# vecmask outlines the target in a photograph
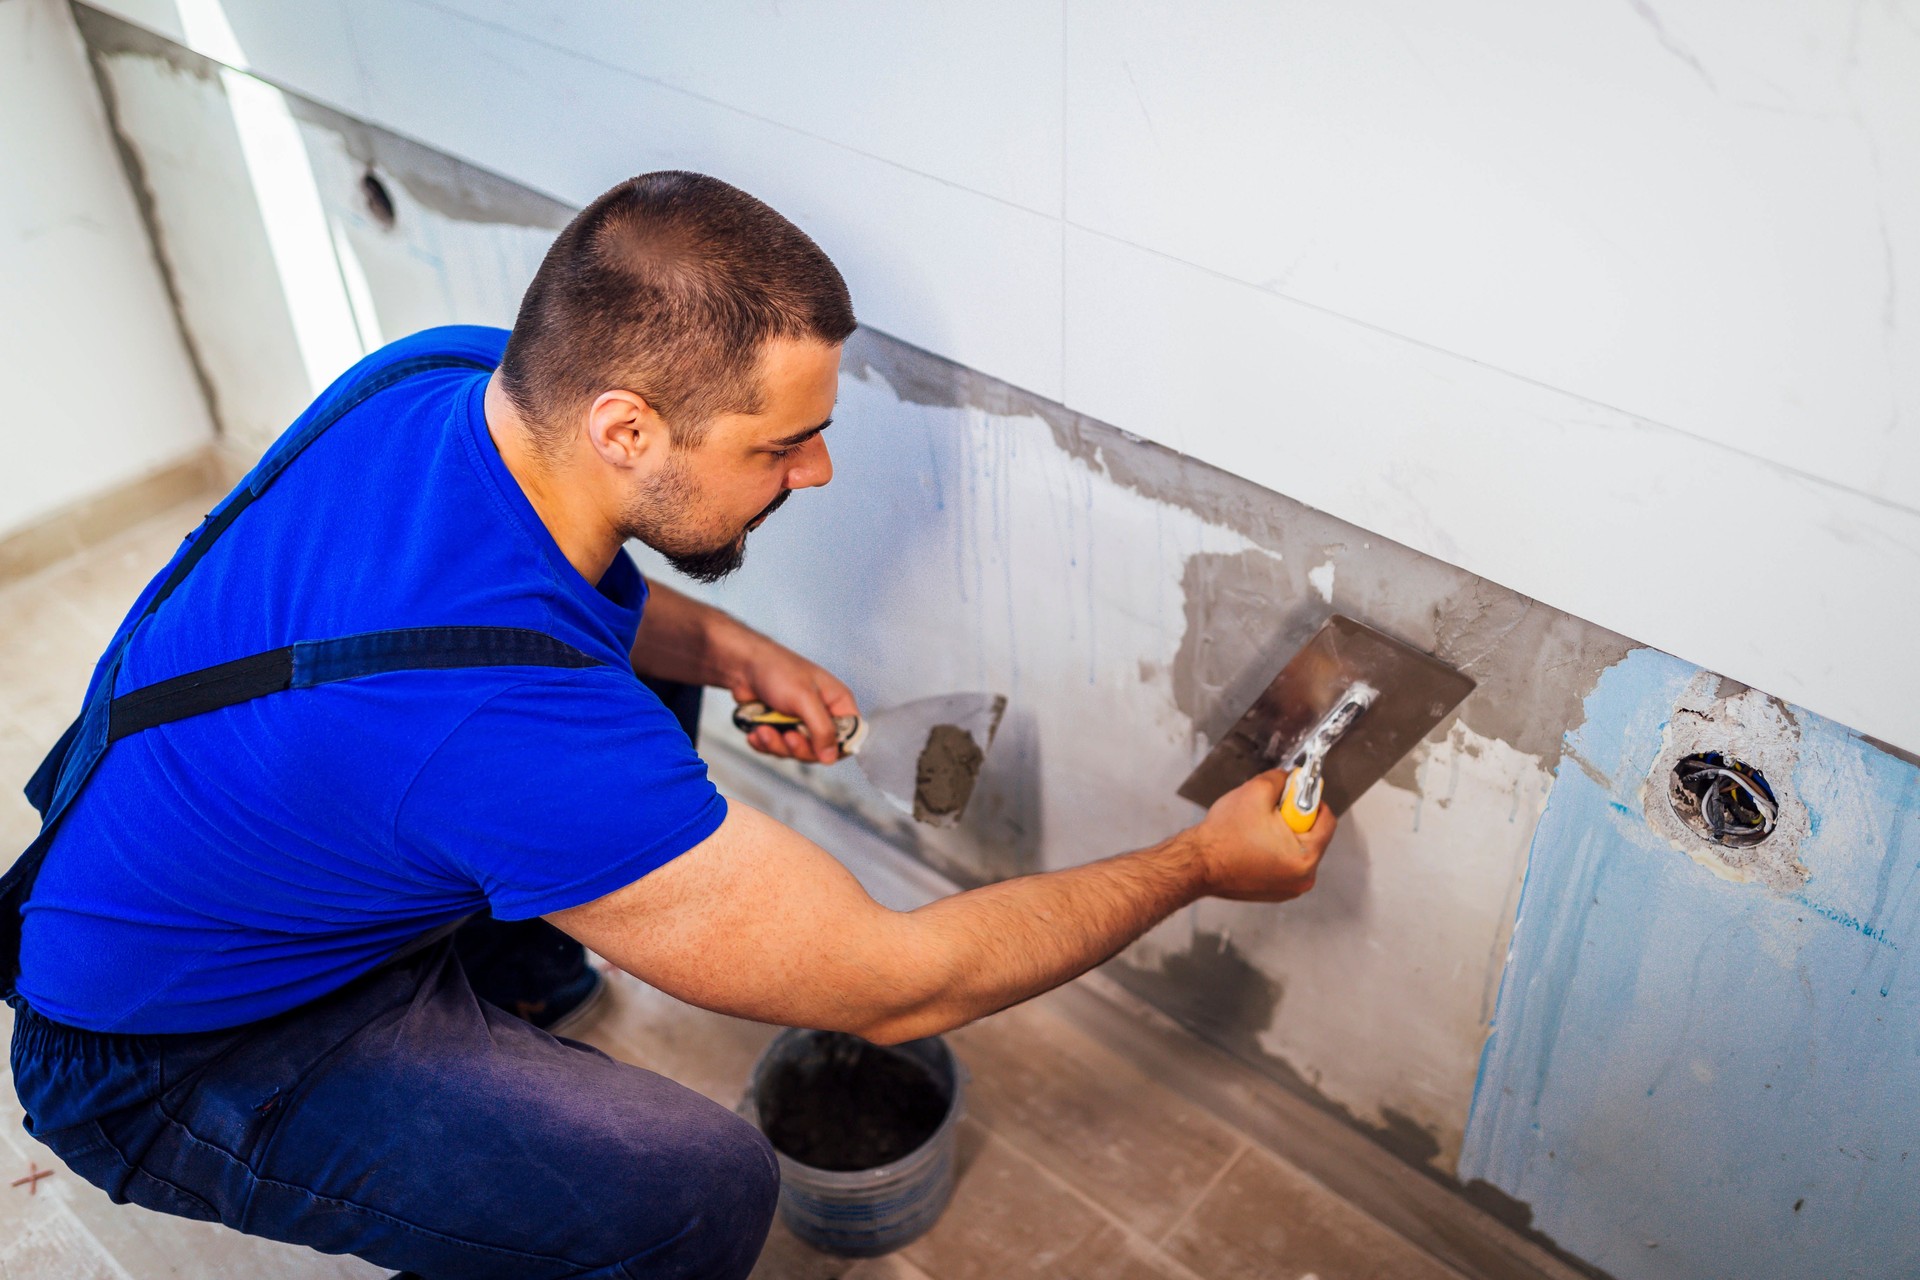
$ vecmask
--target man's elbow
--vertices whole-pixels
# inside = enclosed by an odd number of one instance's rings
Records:
[[[852,1033],[876,1045],[891,1046],[944,1033],[964,1024],[965,1019],[957,1019],[932,1009],[921,1009],[908,1012],[887,1014],[877,1018],[866,1020],[862,1025],[846,1028]]]
[[[853,1020],[859,1024],[843,1028],[875,1044],[894,1045],[945,1033],[971,1022],[948,981],[929,981],[915,990],[896,987]]]
[[[966,1024],[976,1015],[967,1012],[965,961],[945,945],[941,934],[918,926],[921,922],[909,912],[890,917],[893,923],[909,923],[914,932],[888,940],[886,965],[875,964],[861,971],[875,976],[852,1002],[846,1030],[876,1044],[893,1045],[944,1033]]]

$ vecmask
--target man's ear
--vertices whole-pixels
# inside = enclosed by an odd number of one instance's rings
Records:
[[[590,406],[587,425],[589,442],[596,453],[609,464],[623,468],[645,468],[665,457],[671,442],[667,423],[645,398],[627,390],[613,390],[601,393]]]

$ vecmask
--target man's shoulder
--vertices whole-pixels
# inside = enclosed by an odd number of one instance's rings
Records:
[[[408,783],[394,823],[395,837],[408,846],[431,851],[481,884],[497,912],[519,918],[578,905],[620,888],[706,838],[725,817],[726,808],[680,723],[639,681],[606,668],[535,674],[497,689],[448,733]]]
[[[490,326],[466,325],[447,325],[424,329],[389,343],[366,356],[349,374],[370,372],[408,360],[437,356],[478,360],[489,365],[497,365],[504,351],[509,335],[507,330]]]
[[[630,671],[598,663],[590,668],[493,669],[485,693],[470,699],[462,719],[446,736],[497,740],[511,749],[535,750],[557,745],[572,753],[595,741],[617,740],[631,747],[645,742],[663,749],[691,748],[676,718]]]
[[[364,356],[317,395],[302,415],[288,430],[297,432],[315,416],[343,405],[377,379],[411,365],[418,367],[425,362],[442,361],[470,370],[498,366],[510,334],[505,330],[486,326],[452,325],[425,329],[389,343]]]
[[[634,789],[672,791],[690,783],[707,792],[706,767],[677,718],[639,680],[604,666],[584,669],[495,674],[486,695],[471,700],[457,721],[444,722],[422,764],[419,779],[430,793],[446,790],[433,780],[454,784],[446,794],[470,794],[477,780],[485,778],[504,794],[531,789],[572,797],[586,806],[629,803]]]

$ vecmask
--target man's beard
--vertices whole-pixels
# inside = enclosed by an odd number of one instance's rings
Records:
[[[686,532],[691,516],[700,504],[698,488],[689,469],[680,458],[673,458],[648,488],[637,495],[622,514],[622,536],[639,540],[660,553],[675,570],[701,583],[715,583],[739,569],[745,561],[747,533],[780,507],[793,492],[784,488],[747,526],[716,546],[703,546]]]

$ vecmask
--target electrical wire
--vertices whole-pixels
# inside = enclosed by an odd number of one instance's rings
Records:
[[[1753,845],[1765,840],[1773,832],[1778,816],[1778,806],[1761,776],[1736,761],[1730,762],[1715,753],[1686,758],[1675,766],[1675,779],[1696,804],[1700,816],[1715,840],[1728,845]]]

